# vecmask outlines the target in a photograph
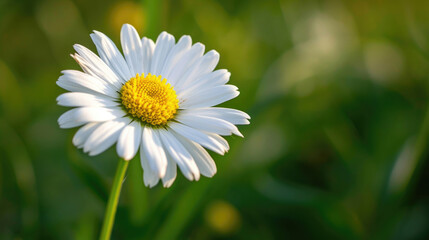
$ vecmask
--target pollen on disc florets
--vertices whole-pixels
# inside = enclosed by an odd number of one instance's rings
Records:
[[[132,117],[140,119],[143,122],[155,126],[161,126],[166,124],[169,120],[173,118],[179,108],[177,96],[175,91],[171,85],[167,84],[167,80],[162,78],[161,76],[157,76],[150,74],[139,76],[139,74],[132,78],[123,85],[120,91],[122,103],[126,110]]]

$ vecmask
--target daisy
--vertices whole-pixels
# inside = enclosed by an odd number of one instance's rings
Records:
[[[97,30],[90,35],[96,47],[98,55],[81,45],[73,45],[77,53],[72,56],[82,68],[83,72],[74,70],[64,70],[56,84],[69,92],[60,95],[56,100],[60,106],[75,107],[61,115],[58,121],[61,128],[72,128],[81,126],[74,136],[73,144],[93,156],[101,153],[116,143],[117,154],[125,160],[133,159],[140,148],[140,159],[144,174],[144,184],[153,188],[161,179],[164,187],[169,187],[175,180],[178,166],[185,177],[191,180],[199,180],[200,176],[212,177],[216,172],[216,166],[207,149],[222,155],[230,149],[228,143],[222,136],[235,135],[243,137],[235,125],[248,124],[250,117],[242,111],[214,106],[239,96],[238,88],[227,84],[231,74],[224,69],[214,71],[220,56],[214,49],[204,54],[205,46],[200,43],[192,44],[191,36],[182,36],[176,43],[174,37],[166,32],[160,34],[155,43],[146,37],[140,38],[134,27],[126,23],[121,30],[122,55],[111,39]]]

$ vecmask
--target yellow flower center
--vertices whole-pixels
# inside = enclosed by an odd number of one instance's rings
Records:
[[[155,126],[165,125],[168,121],[173,118],[179,107],[176,93],[172,86],[165,81],[168,81],[160,76],[155,76],[149,73],[145,77],[143,73],[142,76],[138,74],[123,85],[120,91],[122,103],[130,115],[141,120],[145,123]]]

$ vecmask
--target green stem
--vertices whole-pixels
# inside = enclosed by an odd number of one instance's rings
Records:
[[[122,184],[129,162],[125,160],[121,159],[118,164],[117,168],[113,182],[112,189],[108,201],[106,211],[100,236],[100,240],[109,240],[111,235],[117,207],[121,190]]]

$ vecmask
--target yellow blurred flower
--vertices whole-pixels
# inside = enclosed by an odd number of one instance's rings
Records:
[[[241,225],[241,218],[239,213],[235,207],[229,203],[225,201],[220,200],[211,203],[206,210],[205,215],[205,219],[209,226],[214,230],[222,234],[227,234],[232,233],[238,230]]]
[[[112,29],[115,33],[120,31],[124,22],[128,23],[132,25],[137,29],[144,29],[146,23],[143,21],[145,13],[141,5],[135,2],[126,1],[124,2],[119,2],[114,5],[111,10],[109,16],[109,24]]]

